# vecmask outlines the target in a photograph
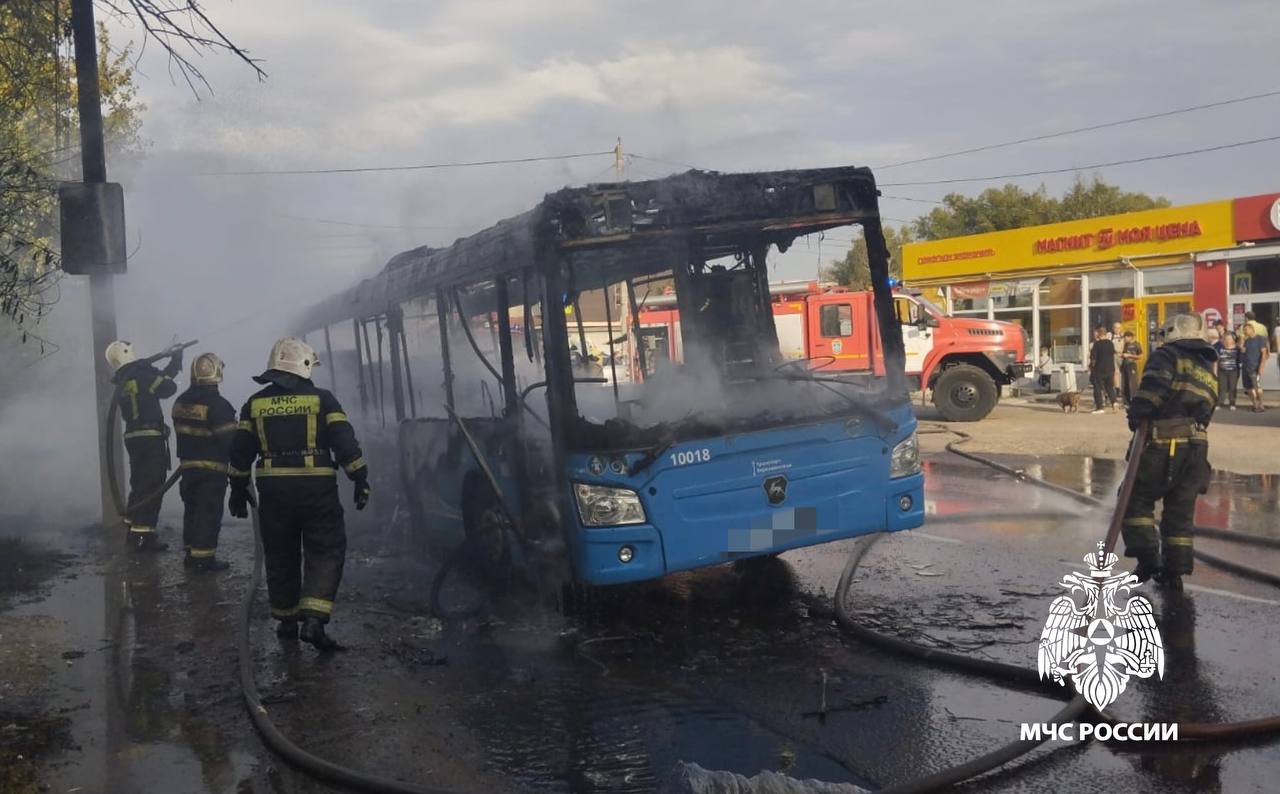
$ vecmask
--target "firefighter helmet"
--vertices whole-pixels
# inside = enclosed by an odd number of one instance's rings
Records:
[[[1188,339],[1196,339],[1204,341],[1206,337],[1206,326],[1203,316],[1199,314],[1179,314],[1167,320],[1162,330],[1165,343]]]
[[[222,382],[224,362],[214,353],[203,353],[192,362],[191,369],[191,384],[196,385],[212,385]]]
[[[105,353],[105,357],[113,372],[118,371],[123,366],[136,360],[137,358],[136,352],[130,342],[121,340],[116,340],[106,347]]]
[[[301,340],[293,337],[286,337],[277,341],[271,351],[267,368],[285,372],[309,379],[313,369],[320,364],[313,348]]]

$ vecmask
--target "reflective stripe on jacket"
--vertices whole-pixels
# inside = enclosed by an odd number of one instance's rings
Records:
[[[315,386],[310,380],[282,374],[250,398],[242,408],[230,458],[231,477],[247,477],[256,462],[257,477],[333,476],[340,465],[353,480],[366,465],[353,429],[339,402],[330,391]]]

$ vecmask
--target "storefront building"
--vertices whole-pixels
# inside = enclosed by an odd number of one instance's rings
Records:
[[[952,313],[1015,322],[1027,330],[1028,356],[1034,359],[1043,346],[1057,363],[1086,364],[1092,328],[1120,323],[1135,332],[1146,350],[1149,332],[1177,312],[1194,310],[1236,326],[1243,322],[1245,311],[1252,310],[1271,332],[1280,320],[1280,193],[1167,208],[910,244],[903,249],[904,282],[908,287],[938,292]],[[1270,388],[1280,388],[1280,368],[1272,368],[1263,381]]]

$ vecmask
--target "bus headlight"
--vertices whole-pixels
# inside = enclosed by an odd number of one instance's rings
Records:
[[[605,486],[575,483],[574,487],[581,521],[584,526],[599,527],[646,523],[646,517],[638,494],[632,490]]]
[[[899,478],[918,473],[921,469],[921,464],[917,437],[914,432],[910,437],[896,445],[892,450],[890,465],[890,478]]]

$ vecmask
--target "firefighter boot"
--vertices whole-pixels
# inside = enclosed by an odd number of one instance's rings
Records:
[[[1155,557],[1141,557],[1132,574],[1137,577],[1140,583],[1144,583],[1160,572],[1159,565]]]
[[[299,631],[298,618],[286,618],[278,621],[276,632],[277,637],[283,640],[297,640]]]
[[[318,617],[309,616],[304,619],[301,629],[300,639],[312,645],[318,650],[324,652],[344,650],[344,647],[326,635],[323,621]]]
[[[154,552],[162,552],[169,550],[169,545],[160,540],[155,534],[150,532],[144,533],[133,532],[130,541],[130,547],[133,551],[141,553]]]
[[[1179,594],[1183,592],[1183,587],[1182,576],[1166,568],[1157,572],[1155,576],[1156,582],[1160,585],[1162,589],[1171,594]]]
[[[230,566],[228,562],[212,557],[194,557],[189,554],[184,557],[184,567],[197,573],[216,572],[227,570]]]

